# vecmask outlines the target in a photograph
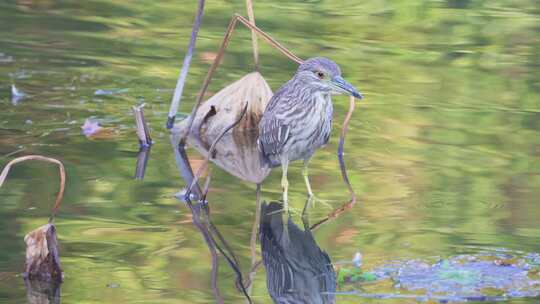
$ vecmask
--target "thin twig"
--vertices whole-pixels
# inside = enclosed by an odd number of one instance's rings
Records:
[[[315,230],[320,227],[324,223],[335,218],[347,210],[351,208],[355,205],[356,201],[356,195],[349,180],[344,159],[344,144],[346,135],[348,131],[349,123],[355,108],[355,99],[351,96],[349,100],[349,109],[344,120],[340,136],[340,139],[338,147],[338,156],[340,167],[341,172],[343,180],[346,185],[351,196],[350,200],[338,208],[337,208],[329,214],[323,219],[316,223],[311,226],[310,230]]]
[[[206,201],[206,199],[209,189],[209,187],[211,179],[211,174],[209,174],[205,182],[203,193],[201,201],[204,202]]]
[[[212,259],[211,282],[212,289],[216,298],[218,304],[222,304],[224,303],[217,281],[219,262],[216,250],[217,249],[217,245],[210,232],[207,227],[200,222],[200,211],[204,209],[199,202],[195,207],[188,198],[187,202],[192,214],[193,223],[201,233],[208,247],[211,254]]]
[[[196,113],[202,103],[203,99],[214,74],[219,65],[231,38],[233,32],[238,21],[254,31],[273,47],[281,51],[284,55],[298,64],[302,63],[302,60],[263,31],[258,28],[241,15],[236,14],[231,20],[215,58],[205,77],[201,90],[199,92],[195,105],[192,110],[191,114],[188,118],[186,133],[180,138],[180,143],[184,143],[187,137],[191,132],[192,127]]]
[[[196,17],[193,24],[191,37],[186,55],[185,55],[182,67],[176,86],[170,108],[168,116],[167,125],[166,123],[168,129],[172,129],[174,125],[174,122],[180,103],[184,86],[188,72],[192,57],[196,42],[196,40],[201,23],[204,10],[204,6],[205,0],[199,0],[198,5],[198,9]]]
[[[49,223],[51,223],[56,215],[60,207],[62,201],[65,188],[65,184],[66,178],[64,165],[59,160],[39,155],[28,155],[13,159],[6,165],[0,174],[0,186],[1,188],[11,168],[14,164],[30,160],[38,160],[53,163],[59,165],[60,179],[60,188],[56,198],[55,204],[51,211],[51,215],[49,219]]]
[[[259,59],[258,48],[257,33],[253,29],[251,30],[252,34],[252,46],[254,59],[255,69],[258,70],[259,68]],[[249,19],[250,22],[254,25],[256,25],[253,6],[252,0],[246,0],[247,11]]]
[[[297,56],[273,38],[268,34],[253,24],[247,19],[239,14],[235,14],[234,18],[238,19],[238,21],[242,22],[245,26],[255,31],[264,40],[272,46],[277,49],[281,52],[287,57],[296,63],[300,64],[304,61]]]

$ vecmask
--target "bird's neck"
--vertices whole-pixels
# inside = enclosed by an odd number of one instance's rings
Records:
[[[310,101],[310,102],[315,103],[319,105],[325,105],[329,103],[331,103],[331,95],[328,93],[319,91],[312,95],[313,96]]]

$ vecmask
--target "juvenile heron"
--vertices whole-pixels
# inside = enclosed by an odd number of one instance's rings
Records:
[[[341,70],[335,62],[323,57],[316,57],[304,61],[299,67],[293,78],[284,84],[272,97],[267,106],[259,125],[259,146],[266,160],[271,167],[282,166],[282,180],[284,208],[288,210],[288,186],[287,171],[289,162],[302,159],[304,163],[302,172],[309,196],[313,196],[307,171],[309,160],[316,150],[328,142],[331,130],[333,109],[331,95],[336,94],[346,94],[361,99],[362,95],[350,84],[341,77]]]

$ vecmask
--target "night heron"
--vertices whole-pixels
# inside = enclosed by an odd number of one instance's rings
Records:
[[[331,130],[333,109],[331,95],[336,94],[346,94],[361,99],[362,95],[350,84],[341,77],[341,70],[335,62],[323,57],[316,57],[307,60],[302,63],[293,77],[278,90],[269,101],[259,125],[259,146],[266,160],[271,167],[282,166],[282,180],[284,209],[288,211],[288,186],[287,171],[289,162],[302,159],[304,163],[302,172],[309,196],[313,196],[307,172],[309,160],[316,150],[328,142]]]
[[[316,242],[306,220],[303,230],[291,221],[290,214],[285,220],[279,212],[282,208],[281,203],[272,202],[268,204],[264,203],[261,208],[260,231],[261,253],[267,276],[267,288],[275,304],[293,303],[298,304],[304,303],[309,304],[328,304],[335,303],[336,281],[336,274],[328,254],[321,249]]]

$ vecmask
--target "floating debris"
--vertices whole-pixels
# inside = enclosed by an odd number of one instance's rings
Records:
[[[119,132],[116,128],[104,127],[100,126],[99,121],[91,119],[86,119],[84,124],[81,127],[82,132],[87,138],[92,139],[112,139],[118,136]]]
[[[14,61],[13,57],[11,56],[7,56],[6,54],[2,53],[0,53],[0,63],[10,63]]]
[[[101,96],[108,95],[112,95],[125,93],[129,91],[129,89],[125,88],[123,89],[99,89],[95,91],[94,95]]]
[[[18,90],[14,84],[12,84],[11,87],[11,100],[14,105],[15,105],[21,100],[27,97],[27,94],[23,93],[23,92]]]
[[[338,262],[334,263],[337,270],[337,281],[339,285],[350,283],[363,282],[371,282],[377,280],[378,276],[374,273],[370,272],[364,272],[361,267],[362,265],[362,254],[359,252],[357,252],[351,261]],[[353,265],[351,266],[343,266],[341,265]]]
[[[16,97],[21,98],[25,96],[27,94],[25,94],[17,89],[15,85],[12,85],[11,87],[11,91],[12,97]]]
[[[410,261],[400,266],[394,274],[393,279],[397,287],[413,291],[425,290],[430,293],[457,295],[464,297],[501,296],[505,295],[521,297],[526,296],[540,296],[540,280],[531,280],[529,276],[530,266],[528,261],[509,255],[502,256],[498,255],[480,255],[476,256],[464,255],[440,261],[434,264],[430,264],[420,261]]]
[[[9,73],[9,76],[13,79],[27,79],[33,77],[31,76],[37,72],[33,71],[23,70],[18,70],[18,71],[11,73]]]
[[[507,300],[511,298],[534,297],[540,296],[540,255],[536,253],[525,254],[521,253],[496,251],[454,256],[447,259],[441,259],[437,261],[415,260],[398,261],[391,264],[381,266],[368,273],[346,268],[339,269],[338,276],[338,282],[342,290],[347,290],[347,284],[368,281],[376,283],[363,286],[361,292],[355,290],[347,293],[353,294],[366,298],[414,298],[424,301],[434,300],[439,301],[494,301]],[[389,283],[395,288],[395,292],[382,293],[377,289],[384,285],[386,290]],[[361,276],[366,274],[373,276],[367,280]]]
[[[377,280],[378,278],[376,274],[371,272],[365,272],[360,269],[362,268],[355,267],[351,268],[343,267],[337,267],[337,283],[340,285],[361,282],[372,282]]]
[[[362,256],[360,252],[357,252],[353,258],[352,263],[354,266],[360,268],[362,264]]]
[[[100,131],[102,128],[99,124],[99,122],[91,120],[92,119],[86,119],[84,124],[81,126],[82,132],[84,135],[88,137],[93,135]]]

